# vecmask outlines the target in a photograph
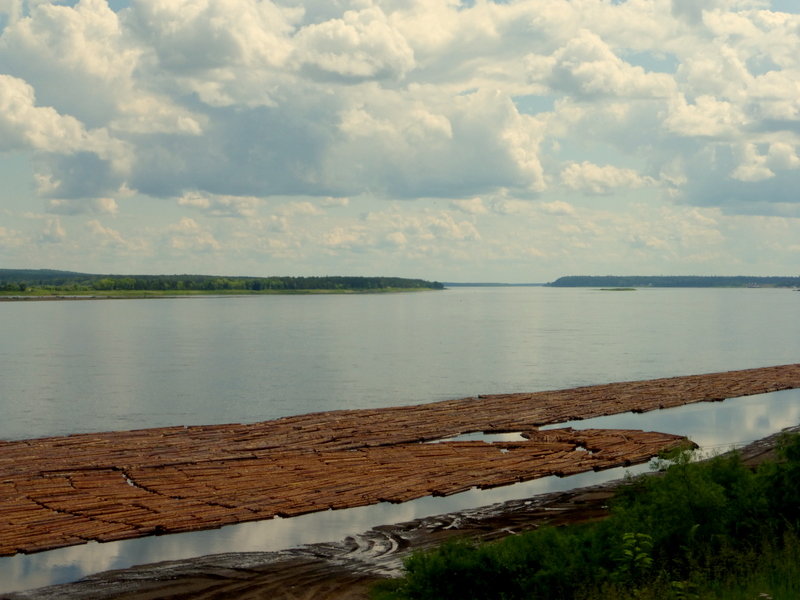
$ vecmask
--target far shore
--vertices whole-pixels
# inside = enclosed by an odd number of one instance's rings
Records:
[[[137,299],[159,299],[229,297],[243,297],[273,295],[331,295],[407,293],[411,292],[440,291],[426,288],[385,288],[383,289],[370,289],[358,290],[354,289],[332,290],[325,289],[315,290],[262,290],[258,291],[234,290],[227,292],[223,290],[211,290],[207,291],[193,290],[182,292],[173,290],[167,291],[153,290],[149,291],[133,290],[129,292],[123,292],[116,290],[110,293],[94,292],[82,292],[43,294],[35,294],[31,295],[0,293],[0,302],[53,301],[112,300]]]

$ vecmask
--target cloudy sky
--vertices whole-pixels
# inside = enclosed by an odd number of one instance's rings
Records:
[[[567,274],[800,274],[800,1],[789,0],[108,0],[51,3],[43,0],[0,0],[0,266],[122,273],[341,274],[416,276],[444,281],[543,282]]]

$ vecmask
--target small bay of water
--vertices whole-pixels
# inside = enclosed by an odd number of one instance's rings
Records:
[[[491,393],[530,391],[794,363],[800,361],[800,296],[784,289],[644,289],[628,292],[530,287],[526,288],[464,288],[414,294],[319,296],[273,296],[107,301],[0,303],[0,410],[0,440],[158,426],[258,421],[314,411],[412,404]],[[214,552],[281,549],[303,543],[338,539],[377,525],[492,503],[620,475],[611,471],[560,480],[555,478],[445,498],[425,499],[397,506],[381,505],[229,527],[220,530],[107,544],[90,544],[30,556],[0,559],[0,578],[6,591],[70,580],[100,570]],[[800,422],[800,393],[779,393],[638,415],[620,415],[574,424],[656,430],[687,435],[705,447],[724,447],[754,439]]]

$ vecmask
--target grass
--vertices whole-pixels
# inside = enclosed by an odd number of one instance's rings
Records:
[[[372,596],[376,600],[531,600],[541,598],[568,600],[680,600],[795,599],[800,597],[800,435],[784,438],[779,446],[780,460],[763,463],[754,471],[743,464],[736,453],[699,462],[686,450],[661,461],[659,476],[631,479],[612,500],[610,517],[600,522],[557,528],[547,527],[480,546],[465,540],[450,542],[434,550],[414,553],[406,560],[404,577],[377,585]]]

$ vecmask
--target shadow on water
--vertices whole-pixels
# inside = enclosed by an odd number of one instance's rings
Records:
[[[379,525],[396,523],[528,497],[538,494],[597,484],[649,469],[647,464],[625,469],[621,468],[586,473],[564,478],[551,477],[488,490],[475,489],[448,497],[428,497],[397,505],[386,503],[350,509],[314,513],[288,519],[275,518],[264,521],[227,526],[220,529],[100,544],[95,542],[31,555],[21,555],[0,559],[0,593],[27,589],[76,580],[89,574],[136,565],[227,552],[275,551],[313,543],[339,540]],[[766,394],[639,414],[630,413],[562,424],[579,429],[596,427],[651,430],[686,435],[707,452],[723,451],[769,435],[800,422],[800,389]],[[468,438],[499,441],[497,436],[483,436],[472,434]]]

